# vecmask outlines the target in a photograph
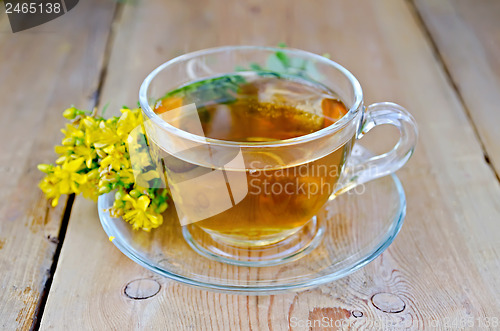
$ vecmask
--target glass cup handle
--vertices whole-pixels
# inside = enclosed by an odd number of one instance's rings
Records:
[[[384,102],[380,103],[374,103],[366,108],[361,126],[361,129],[356,138],[359,139],[377,125],[388,124],[395,126],[399,130],[400,136],[399,140],[389,152],[379,155],[368,157],[353,164],[348,163],[339,186],[341,188],[334,193],[337,195],[356,186],[377,178],[385,176],[394,172],[401,168],[410,158],[414,150],[418,135],[418,130],[416,122],[410,113],[400,105],[389,102]]]

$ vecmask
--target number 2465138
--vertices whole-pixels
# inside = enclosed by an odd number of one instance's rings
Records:
[[[26,3],[16,3],[15,5],[11,3],[5,3],[6,7],[6,14],[18,13],[29,14],[27,13],[34,14],[38,13],[41,14],[50,14],[54,13],[56,14],[60,13],[62,9],[60,3],[53,3],[49,2],[37,3],[31,2],[33,3],[24,2]]]

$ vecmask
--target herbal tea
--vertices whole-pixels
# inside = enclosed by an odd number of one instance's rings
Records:
[[[156,103],[155,112],[161,114],[186,105],[195,104],[204,137],[234,142],[259,143],[290,139],[309,134],[322,129],[334,123],[347,113],[346,107],[334,93],[320,85],[296,78],[288,78],[271,74],[228,74],[226,75],[192,83],[170,92]],[[228,191],[235,188],[227,181],[234,175],[244,173],[246,177],[245,195],[240,200],[231,195],[231,207],[194,223],[213,237],[235,245],[265,245],[279,241],[295,232],[312,218],[333,192],[346,158],[352,146],[350,139],[340,147],[313,161],[300,164],[291,164],[281,155],[265,151],[243,153],[244,169],[224,168]],[[182,182],[217,170],[162,151],[170,187],[174,188]],[[204,203],[202,198],[190,202],[193,209]],[[179,128],[188,131],[192,123],[180,123]],[[291,155],[301,152],[292,146],[287,152]]]

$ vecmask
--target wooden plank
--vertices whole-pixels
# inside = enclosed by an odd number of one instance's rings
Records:
[[[306,2],[302,1],[248,2],[207,1],[189,2],[178,0],[165,4],[159,0],[140,3],[136,9],[127,6],[119,22],[102,102],[135,102],[138,88],[144,76],[157,64],[183,51],[229,43],[270,44],[284,40],[291,46],[319,53],[328,53],[358,76],[364,88],[366,103],[389,100],[399,102],[412,111],[420,125],[419,145],[413,158],[405,169],[399,172],[407,193],[408,207],[406,222],[394,244],[379,258],[361,270],[341,280],[304,292],[259,297],[219,294],[191,288],[157,277],[125,258],[107,239],[99,224],[95,204],[77,198],[42,323],[42,328],[129,329],[211,329],[301,330],[310,328],[297,326],[300,321],[319,321],[324,317],[350,324],[355,328],[379,329],[408,327],[414,329],[453,328],[450,323],[473,322],[476,329],[489,318],[499,318],[500,300],[496,294],[500,292],[500,246],[496,237],[500,229],[500,188],[493,173],[484,160],[480,145],[463,107],[435,57],[415,14],[406,2],[394,0],[356,2],[345,0]],[[149,278],[162,285],[158,294],[142,301],[125,297],[124,290],[133,280]]]
[[[66,201],[62,198],[59,207],[52,209],[36,186],[42,175],[36,168],[38,163],[54,162],[53,146],[62,139],[59,130],[63,125],[62,111],[74,102],[86,108],[90,104],[92,93],[96,90],[107,35],[115,7],[111,3],[96,1],[83,1],[68,14],[36,28],[13,34],[10,29],[6,15],[0,17],[0,99],[2,103],[0,114],[0,138],[2,142],[0,157],[0,174],[2,185],[0,192],[0,286],[2,290],[0,302],[0,330],[29,329],[44,298],[58,241],[62,218]]]
[[[500,101],[500,26],[498,22],[500,15],[500,2],[493,0],[468,1],[464,0],[443,0],[439,1],[423,0],[416,0],[415,4],[432,37],[448,71],[465,103],[469,114],[484,146],[486,156],[490,161],[498,176],[500,172],[500,131],[497,126],[500,121],[499,105]]]
[[[218,1],[209,1],[195,2],[189,5],[181,1],[172,1],[167,4],[156,1],[125,8],[114,44],[112,60],[109,65],[101,99],[101,105],[108,104],[110,114],[118,115],[121,105],[133,106],[137,105],[139,87],[146,76],[155,68],[167,60],[188,52],[215,46],[243,44],[275,46],[280,42],[286,41],[288,33],[280,23],[285,21],[278,16],[270,20],[276,8],[285,6],[283,2],[265,6],[259,1],[244,1],[222,7]],[[241,35],[242,21],[249,25],[246,33]],[[129,51],[124,51],[124,44],[129,44]]]

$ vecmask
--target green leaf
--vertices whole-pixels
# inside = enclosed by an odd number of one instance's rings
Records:
[[[249,67],[251,67],[249,68],[255,71],[259,71],[264,70],[259,64],[255,63],[250,63]]]
[[[282,73],[286,73],[286,69],[287,69],[275,54],[274,54],[270,56],[269,56],[266,62],[266,68],[265,72],[269,72]],[[259,71],[263,71],[265,70],[261,70]]]
[[[198,102],[205,103],[203,102],[230,103],[236,101],[236,95],[240,85],[247,81],[240,75],[230,74],[232,75],[226,75],[219,77],[207,79],[192,83],[171,91],[166,94],[163,98],[173,97],[171,96],[181,97],[193,102]]]
[[[289,68],[290,66],[290,60],[287,55],[283,52],[281,51],[277,51],[275,54],[275,55],[285,68]]]
[[[102,109],[101,114],[102,117],[104,117],[106,111],[109,106],[109,102],[107,103],[106,103]]]

